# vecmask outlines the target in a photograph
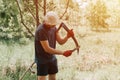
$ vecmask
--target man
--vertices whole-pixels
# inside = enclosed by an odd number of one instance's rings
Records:
[[[58,17],[56,13],[51,11],[49,12],[45,15],[43,24],[39,25],[36,31],[35,36],[35,58],[37,65],[37,77],[38,75],[37,79],[40,80],[46,80],[46,76],[48,75],[49,80],[56,80],[56,74],[58,71],[57,60],[55,56],[55,54],[58,55],[63,55],[67,57],[71,55],[73,53],[71,52],[73,51],[69,50],[64,51],[55,49],[56,45],[56,41],[60,44],[64,44],[70,37],[74,36],[74,34],[72,30],[69,31],[69,35],[67,32],[67,36],[63,38],[61,38],[56,30],[57,30],[55,26],[57,25],[59,20],[58,21]]]

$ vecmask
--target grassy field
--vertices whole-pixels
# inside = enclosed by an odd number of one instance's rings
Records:
[[[81,33],[76,31],[76,36],[78,41],[81,46],[79,54],[79,56],[76,51],[71,56],[67,58],[63,56],[57,56],[58,60],[59,69],[59,73],[57,75],[57,80],[120,80],[120,31],[116,30],[112,30],[111,32],[96,32],[88,31]],[[32,42],[27,45],[22,45],[16,44],[8,45],[1,43],[0,44],[0,80],[18,80],[20,77],[29,66],[34,60],[34,42]],[[61,45],[63,46],[57,44],[57,49],[64,50],[69,49],[73,49],[75,45],[74,46],[74,42],[70,39],[65,45]],[[36,74],[31,74],[33,73],[28,72],[24,78],[23,80],[36,80]],[[85,36],[81,38],[81,34],[85,34]]]

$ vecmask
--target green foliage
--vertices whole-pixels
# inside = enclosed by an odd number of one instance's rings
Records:
[[[28,41],[29,37],[31,40],[31,36],[29,32],[28,34],[28,32],[21,23],[20,19],[21,21],[21,19],[19,11],[17,4],[15,0],[11,0],[5,1],[7,0],[1,0],[0,3],[0,41],[1,41],[8,44],[15,43],[17,42],[22,44],[26,44],[29,40]],[[31,1],[27,2],[30,4],[28,5],[26,1],[26,4],[24,0],[22,4],[20,0],[19,4],[20,2],[21,4],[19,5],[22,5],[23,18],[26,25],[28,26],[32,25],[35,26],[35,20],[33,20],[33,19],[28,11],[27,7],[23,6],[25,5],[28,6],[32,6],[34,7],[31,7],[31,11],[32,9],[35,14],[35,7],[32,5],[34,5],[33,2],[29,2]],[[33,28],[29,27],[30,30],[33,31],[36,29],[32,27]]]
[[[14,42],[19,42],[23,44],[26,42],[26,38],[31,38],[32,36],[24,26],[23,24],[22,26],[21,19],[21,15],[16,2],[15,0],[11,0],[7,1],[5,0],[1,0],[0,3],[0,40],[6,42],[10,43],[16,41]],[[22,14],[22,16],[23,20],[22,20],[24,23],[29,29],[33,34],[36,28],[36,10],[34,1],[28,0],[21,0],[17,2],[19,3]],[[50,0],[49,0],[46,2],[46,12],[53,10],[54,11],[58,10],[58,7],[61,7],[56,5],[60,3],[56,3],[56,1]],[[42,0],[38,0],[39,2],[38,6],[39,8],[39,16],[40,24],[43,20],[44,12],[43,4],[44,6],[44,1]],[[75,3],[71,0],[70,1],[70,2],[69,6],[71,10],[69,11],[75,10],[73,11],[77,11],[78,9],[78,5],[75,5],[78,3],[72,4]],[[65,18],[69,18],[69,14],[65,15],[67,17]],[[64,6],[66,6],[66,2],[65,0]],[[63,11],[60,13],[63,14]]]
[[[33,34],[36,28],[36,15],[35,17],[36,13],[36,10],[34,2],[31,0],[21,0],[21,2],[19,2],[19,5],[22,5],[20,6],[22,13],[23,21],[24,23],[29,29]],[[30,34],[24,26],[23,28],[23,32],[24,32],[26,37],[29,38],[31,38],[33,36],[31,35]],[[19,14],[20,16],[20,13]],[[21,17],[20,18],[21,20]]]
[[[21,26],[19,25],[18,16],[17,18],[18,13],[17,6],[15,0],[5,1],[7,0],[2,0],[0,3],[1,7],[0,8],[0,39],[8,40],[12,39],[17,40],[21,38],[23,33],[22,32]]]

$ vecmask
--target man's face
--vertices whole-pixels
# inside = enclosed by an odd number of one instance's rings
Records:
[[[46,27],[51,28],[57,26],[55,25],[45,24]]]

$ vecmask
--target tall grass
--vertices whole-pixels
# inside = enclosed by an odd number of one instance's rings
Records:
[[[120,80],[120,43],[119,36],[120,34],[116,33],[113,33],[111,34],[113,35],[114,34],[114,38],[110,37],[111,35],[110,35],[111,33],[91,33],[89,36],[85,36],[84,38],[79,38],[79,35],[77,35],[77,38],[81,46],[79,56],[76,51],[72,54],[72,56],[65,58],[67,57],[61,56],[57,56],[58,60],[59,72],[57,75],[57,80]],[[0,44],[0,80],[18,80],[25,71],[34,60],[34,43],[32,40],[29,44],[25,45],[13,44],[9,45],[1,43]],[[65,45],[61,46],[57,44],[57,49],[64,50],[69,49],[73,49],[71,48],[75,47],[73,42],[74,41],[70,40]],[[31,72],[28,72],[23,79],[24,80],[36,80],[36,74],[32,74]],[[36,71],[36,67],[35,65],[35,69]]]
[[[34,61],[34,47],[33,43],[31,43],[27,45],[11,44],[12,45],[2,44],[1,42],[0,49],[0,57],[1,55],[0,62],[0,76],[1,74],[0,80],[18,80],[23,73],[28,67],[31,63],[32,62]],[[30,76],[31,74],[30,72],[29,74],[25,75],[29,77],[26,78],[26,80],[31,80],[29,79],[34,80],[30,78],[33,77],[35,78],[35,74],[34,76]]]

